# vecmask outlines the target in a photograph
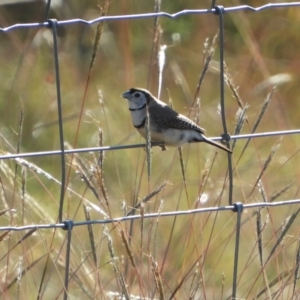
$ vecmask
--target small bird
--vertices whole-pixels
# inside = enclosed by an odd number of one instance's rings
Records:
[[[221,149],[229,153],[233,153],[231,150],[221,144],[210,139],[205,136],[205,130],[197,125],[197,124],[185,116],[178,113],[166,104],[155,97],[148,91],[146,89],[138,88],[131,88],[122,95],[128,102],[130,112],[131,112],[132,121],[134,126],[141,135],[146,139],[146,133],[147,105],[150,119],[150,130],[151,142],[160,142],[167,146],[172,146],[179,147],[185,143],[200,142],[205,142]],[[167,149],[162,146],[163,151]]]

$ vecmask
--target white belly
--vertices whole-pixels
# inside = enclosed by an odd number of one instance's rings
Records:
[[[189,130],[169,129],[164,129],[166,130],[159,131],[155,131],[151,130],[151,141],[154,142],[161,142],[165,143],[166,146],[170,146],[179,147],[184,144],[192,141],[196,139],[201,142],[203,136],[199,133],[193,130]],[[146,137],[146,132],[145,128],[140,128],[142,129],[138,129],[138,131],[145,139]]]

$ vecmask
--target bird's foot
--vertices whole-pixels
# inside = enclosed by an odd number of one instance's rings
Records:
[[[161,150],[162,151],[168,150],[168,148],[166,148],[165,144],[157,145],[158,144],[152,145],[151,143],[151,150],[152,148],[153,147],[158,146]],[[146,150],[146,148],[148,147],[144,147],[145,152]]]
[[[165,151],[168,150],[165,145],[159,145],[159,146],[161,149],[161,151]]]

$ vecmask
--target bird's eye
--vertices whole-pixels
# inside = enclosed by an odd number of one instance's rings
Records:
[[[135,93],[134,97],[136,98],[140,97],[140,93]]]

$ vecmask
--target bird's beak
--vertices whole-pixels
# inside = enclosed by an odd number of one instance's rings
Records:
[[[130,98],[130,95],[129,90],[124,93],[122,95],[123,98],[128,99]]]

